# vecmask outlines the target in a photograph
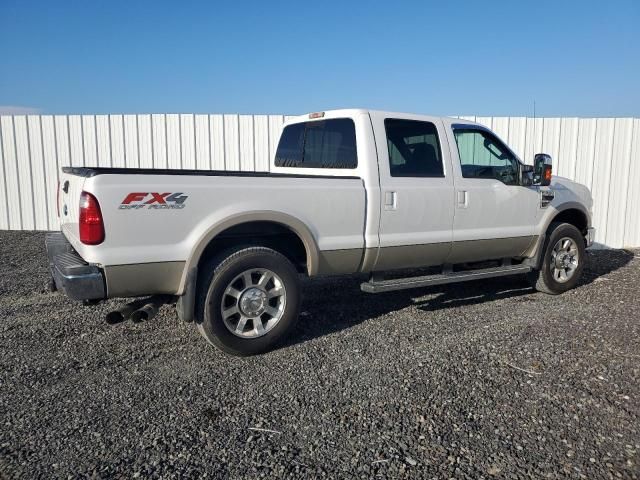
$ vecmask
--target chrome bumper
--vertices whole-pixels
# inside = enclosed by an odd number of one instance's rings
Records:
[[[89,300],[104,299],[106,295],[105,280],[101,269],[84,261],[71,246],[62,233],[57,232],[46,235],[45,242],[50,270],[56,289],[61,291],[74,300]]]
[[[586,248],[588,248],[592,246],[594,242],[595,234],[595,229],[594,227],[590,227],[587,229],[587,233],[585,237],[586,244]]]

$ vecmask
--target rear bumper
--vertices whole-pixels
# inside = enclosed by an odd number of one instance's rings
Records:
[[[61,232],[46,234],[45,242],[50,269],[56,288],[64,293],[73,300],[94,300],[106,298],[106,291],[104,275],[102,269],[94,265],[90,265],[82,259],[72,247]]]

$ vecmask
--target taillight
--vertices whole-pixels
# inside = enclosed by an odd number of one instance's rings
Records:
[[[99,204],[97,200],[92,194],[83,191],[80,198],[79,227],[80,241],[85,244],[90,245],[96,245],[104,242],[105,234],[103,220]]]

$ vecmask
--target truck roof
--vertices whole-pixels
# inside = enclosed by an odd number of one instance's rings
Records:
[[[314,115],[322,114],[322,116],[331,117],[348,116],[352,116],[360,114],[370,114],[388,117],[400,117],[417,118],[415,117],[436,118],[445,119],[468,124],[477,124],[477,123],[469,120],[448,116],[439,116],[417,113],[388,111],[360,108],[349,108],[347,109],[337,109],[306,113],[301,115],[292,116],[287,119],[286,123],[293,123],[321,117],[314,117]]]

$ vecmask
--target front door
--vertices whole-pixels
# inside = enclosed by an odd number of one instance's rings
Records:
[[[491,132],[478,126],[458,124],[453,126],[450,137],[455,187],[455,209],[453,227],[453,245],[446,263],[454,263],[521,256],[527,249],[533,240],[535,217],[539,196],[535,187],[521,186],[519,182],[519,161],[510,149]]]
[[[443,124],[440,119],[420,117],[413,119],[380,118],[372,117],[377,138],[386,140],[377,144],[381,193],[381,214],[379,230],[380,247],[374,271],[382,271],[392,269],[438,265],[444,262],[451,249],[453,213],[453,179],[450,166],[449,151]]]

